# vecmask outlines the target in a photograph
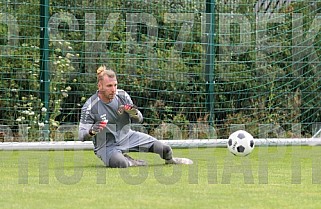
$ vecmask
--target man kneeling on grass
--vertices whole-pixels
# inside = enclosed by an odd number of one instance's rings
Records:
[[[106,166],[114,168],[125,168],[131,166],[143,166],[148,164],[142,160],[136,160],[127,155],[128,152],[150,152],[159,154],[165,161],[166,164],[193,164],[192,160],[185,158],[174,158],[172,150],[170,146],[164,144],[155,138],[147,134],[131,130],[130,127],[131,122],[136,123],[142,123],[143,117],[141,113],[133,103],[131,97],[123,90],[117,89],[117,79],[114,71],[106,68],[106,66],[102,66],[97,69],[97,84],[98,88],[97,92],[88,99],[82,108],[81,117],[79,127],[79,137],[82,142],[93,138],[95,154],[103,161]]]

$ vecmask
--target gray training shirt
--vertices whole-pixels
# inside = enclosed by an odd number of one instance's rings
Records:
[[[93,137],[89,135],[89,131],[93,124],[106,120],[108,120],[107,126],[93,138],[95,154],[102,159],[108,167],[110,157],[114,151],[122,152],[126,152],[129,150],[138,150],[140,148],[147,149],[151,146],[151,142],[155,141],[155,138],[147,134],[131,130],[130,127],[131,122],[137,123],[141,123],[143,119],[141,112],[138,109],[136,118],[130,118],[129,114],[123,110],[122,105],[129,104],[133,105],[133,103],[129,95],[123,90],[118,90],[115,97],[110,103],[105,103],[98,98],[98,91],[88,99],[82,108],[81,117],[79,127],[79,139],[82,141],[88,140]]]

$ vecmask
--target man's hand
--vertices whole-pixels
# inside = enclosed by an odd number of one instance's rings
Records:
[[[105,128],[108,122],[108,120],[104,120],[106,121],[101,121],[97,123],[93,124],[93,125],[89,131],[89,134],[92,136],[96,135],[98,133]]]
[[[136,117],[138,112],[137,106],[130,104],[125,104],[123,107],[125,112],[126,112],[128,113],[130,117]]]

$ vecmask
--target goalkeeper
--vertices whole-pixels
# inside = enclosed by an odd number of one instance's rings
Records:
[[[141,113],[133,103],[129,95],[123,90],[117,89],[117,78],[114,71],[106,68],[106,66],[100,66],[97,70],[97,84],[98,88],[97,92],[88,99],[82,108],[81,117],[79,127],[79,139],[82,141],[93,139],[94,145],[94,152],[104,163],[107,167],[118,168],[125,168],[131,166],[143,166],[148,164],[142,160],[135,160],[125,153],[132,152],[150,152],[159,154],[165,161],[166,164],[192,164],[192,160],[185,158],[174,158],[171,147],[161,142],[155,138],[145,133],[135,131],[130,129],[130,123],[142,123],[143,117]]]

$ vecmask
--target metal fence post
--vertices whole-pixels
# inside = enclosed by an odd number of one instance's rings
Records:
[[[49,33],[48,29],[49,11],[49,0],[40,0],[40,95],[45,108],[46,108],[44,121],[43,121],[45,125],[44,126],[42,135],[44,138],[44,140],[49,140],[49,116],[50,112],[49,107],[50,85],[49,68]]]
[[[214,41],[215,35],[215,0],[206,0],[206,14],[207,18],[206,22],[207,28],[206,26],[207,40],[206,61],[205,69],[206,73],[207,99],[207,106],[210,113],[209,121],[209,125],[214,125],[214,85],[215,79],[214,81],[215,59],[215,48],[214,44],[215,40]]]

